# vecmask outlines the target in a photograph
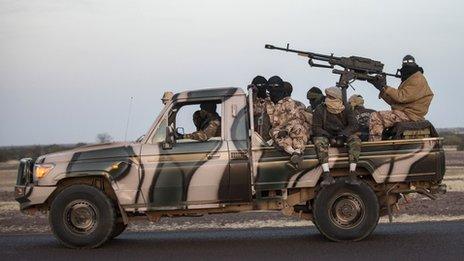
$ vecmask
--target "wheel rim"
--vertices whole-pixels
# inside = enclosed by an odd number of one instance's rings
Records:
[[[350,229],[355,227],[361,223],[364,218],[365,214],[365,207],[363,202],[357,195],[350,193],[344,193],[334,198],[331,202],[329,210],[329,216],[332,222],[337,226],[343,229]]]
[[[86,200],[76,200],[71,202],[67,205],[65,209],[65,213],[64,217],[66,226],[72,231],[79,234],[87,234],[91,233],[95,230],[97,223],[97,214],[96,207],[90,202]]]

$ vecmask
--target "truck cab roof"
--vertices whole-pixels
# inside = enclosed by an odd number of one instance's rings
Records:
[[[181,92],[174,95],[172,99],[173,100],[183,99],[190,98],[196,99],[197,98],[209,98],[220,97],[237,95],[237,94],[241,95],[245,95],[244,91],[240,88],[236,87],[227,87],[223,88],[219,88],[201,89]]]

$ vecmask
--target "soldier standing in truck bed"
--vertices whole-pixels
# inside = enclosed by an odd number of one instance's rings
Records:
[[[254,126],[254,130],[262,137],[264,141],[269,141],[271,138],[269,132],[271,127],[269,115],[267,111],[269,107],[274,105],[271,101],[267,92],[267,80],[262,76],[256,76],[251,83],[254,87],[252,90],[253,92],[253,106]]]
[[[317,107],[314,113],[313,127],[314,143],[319,161],[322,166],[323,172],[323,180],[320,185],[324,186],[329,185],[335,182],[333,177],[330,174],[328,159],[329,159],[329,145],[342,146],[346,142],[348,149],[350,167],[349,182],[352,184],[359,184],[359,181],[356,177],[356,165],[359,158],[361,147],[361,141],[357,135],[358,129],[358,125],[351,109],[345,107],[342,100],[342,94],[340,89],[336,87],[332,87],[325,90],[326,94],[325,102]]]
[[[376,111],[375,110],[369,109],[364,107],[364,100],[362,96],[357,94],[353,94],[349,99],[348,102],[353,112],[358,124],[360,133],[360,139],[363,141],[367,141],[369,138],[369,124],[371,116],[371,114]]]
[[[273,76],[268,81],[270,88],[270,97],[275,105],[273,114],[271,118],[271,123],[272,127],[270,134],[276,146],[282,149],[291,156],[291,159],[288,166],[294,169],[298,169],[301,163],[304,150],[309,138],[309,129],[310,127],[305,116],[306,112],[305,107],[302,103],[294,100],[289,96],[290,92],[288,88],[292,85],[284,87],[284,83],[281,78],[277,76]]]
[[[384,128],[392,127],[395,123],[411,121],[422,121],[427,113],[431,102],[434,95],[429,86],[426,79],[423,74],[423,69],[417,65],[414,58],[410,55],[406,55],[403,59],[401,71],[401,84],[397,89],[387,86],[385,76],[378,76],[373,80],[368,81],[375,86],[380,92],[379,96],[387,102],[391,107],[391,111],[381,111],[373,113],[370,120],[370,141],[376,141],[381,140]]]
[[[193,116],[193,120],[196,127],[197,127],[197,131],[189,134],[177,134],[177,139],[191,139],[201,141],[203,142],[206,141],[212,137],[221,137],[221,117],[217,114],[216,110],[217,106],[215,102],[207,102],[200,104],[200,110],[195,112]]]

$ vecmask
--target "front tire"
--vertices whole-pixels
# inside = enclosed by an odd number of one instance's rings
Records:
[[[113,205],[110,199],[101,191],[94,187],[87,185],[74,185],[65,189],[58,194],[53,201],[50,208],[49,220],[52,231],[57,239],[63,244],[68,247],[75,248],[94,248],[101,245],[111,238],[113,231],[116,217],[116,213]]]
[[[328,186],[322,188],[317,194],[313,204],[313,208],[314,222],[318,230],[328,239],[334,241],[358,241],[363,239],[370,235],[378,224],[379,216],[379,203],[376,195],[370,187],[363,182],[359,185],[346,184],[345,178],[337,180],[335,184]]]

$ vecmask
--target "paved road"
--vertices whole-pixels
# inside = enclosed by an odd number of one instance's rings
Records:
[[[0,260],[38,260],[47,259],[72,260],[76,259],[83,260],[117,260],[126,259],[174,260],[213,259],[217,260],[236,259],[245,260],[249,259],[260,260],[264,258],[269,259],[289,260],[330,259],[357,260],[363,259],[378,260],[396,260],[400,259],[409,260],[461,260],[464,256],[464,221],[458,222],[432,222],[409,224],[383,224],[379,225],[373,235],[365,241],[352,243],[337,243],[329,242],[322,238],[314,227],[282,228],[251,229],[239,230],[218,230],[175,232],[164,232],[124,233],[118,238],[98,249],[88,250],[77,250],[67,249],[59,245],[52,235],[0,235]]]

